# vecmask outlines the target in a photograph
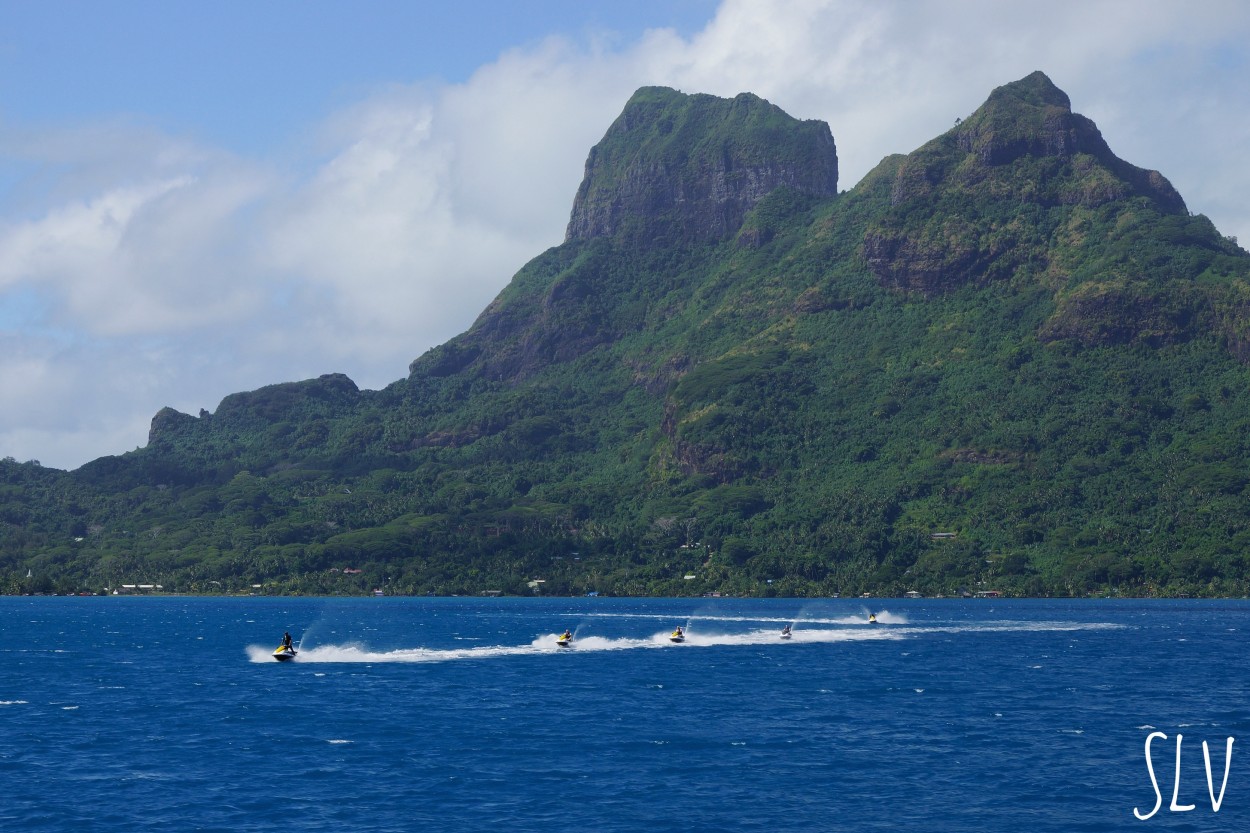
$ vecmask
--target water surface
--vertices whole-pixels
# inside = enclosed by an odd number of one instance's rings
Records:
[[[1250,626],[1250,603],[1209,601],[448,599],[0,598],[0,831],[482,831],[983,831],[1250,830],[1250,709],[1245,638]],[[1229,735],[1237,738],[1220,810],[1211,807],[1200,744],[1208,740],[1218,796]],[[295,662],[277,663],[268,654],[289,630],[302,650]],[[1194,810],[1171,812],[1177,734],[1183,734],[1179,803]],[[1157,730],[1151,751],[1163,806],[1145,822],[1156,803],[1143,744]],[[554,635],[567,627],[576,633],[572,648],[558,648]],[[678,646],[666,637],[675,625],[686,627],[688,640]],[[777,638],[792,622],[794,639]]]

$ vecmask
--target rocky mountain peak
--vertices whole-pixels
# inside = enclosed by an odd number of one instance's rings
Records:
[[[738,230],[746,213],[762,198],[782,186],[820,197],[837,193],[838,163],[834,139],[826,122],[797,120],[763,99],[745,92],[731,99],[702,94],[688,95],[661,86],[638,89],[587,159],[584,179],[577,193],[565,239],[580,240],[602,237],[674,243],[707,242],[726,238]]]
[[[1011,275],[1031,257],[1030,271],[1046,271],[1051,265],[1042,250],[1019,245],[1006,230],[1024,212],[1078,207],[1090,211],[1112,211],[1143,201],[1161,215],[1185,218],[1188,213],[1183,199],[1160,173],[1136,167],[1114,155],[1093,121],[1072,111],[1069,97],[1042,72],[996,88],[980,108],[947,132],[902,158],[888,158],[867,181],[888,184],[890,208],[865,235],[863,254],[870,269],[883,284],[932,296],[972,280],[983,281]]]
[[[1186,204],[1169,182],[1157,172],[1138,168],[1120,159],[1113,153],[1093,120],[1072,111],[1069,97],[1042,72],[1036,71],[1022,79],[995,89],[983,105],[954,130],[957,147],[985,166],[1002,166],[1026,156],[1055,158],[1067,162],[1084,155],[1120,180],[1121,186],[1105,193],[1082,194],[1079,201],[1085,202],[1136,195],[1145,196],[1169,213],[1184,213]]]

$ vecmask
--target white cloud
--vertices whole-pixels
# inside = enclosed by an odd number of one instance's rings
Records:
[[[681,86],[728,95],[747,88],[800,117],[828,120],[838,145],[843,188],[850,187],[887,154],[911,151],[978,107],[993,88],[1041,69],[1072,97],[1073,109],[1095,119],[1121,157],[1186,183],[1181,190],[1193,210],[1216,211],[1204,198],[1228,180],[1211,170],[1243,170],[1241,149],[1250,117],[1242,103],[1250,98],[1245,45],[1250,34],[1250,9],[1232,2],[1181,5],[1120,0],[1058,0],[1043,9],[986,0],[933,3],[883,3],[865,0],[773,4],[728,0],[713,23],[691,42],[687,63],[672,62]],[[1250,231],[1250,211],[1222,211],[1226,224]],[[1206,116],[1233,133],[1222,137],[1195,129]],[[1217,64],[1230,50],[1239,56],[1236,67]],[[1221,198],[1219,208],[1234,208]]]
[[[399,377],[410,358],[464,330],[524,262],[561,240],[587,151],[623,103],[623,95],[601,96],[602,86],[628,87],[599,73],[577,73],[588,57],[555,38],[531,52],[510,52],[460,86],[440,88],[418,85],[388,89],[335,118],[326,133],[334,151],[307,182],[272,203],[267,264],[311,293],[304,300],[315,311],[343,359],[391,360],[385,380]]]
[[[115,182],[105,189],[54,205],[40,217],[0,223],[0,290],[16,287],[37,288],[45,297],[56,299],[55,324],[87,335],[105,337],[180,332],[246,315],[255,305],[255,289],[241,273],[236,241],[243,215],[265,187],[242,165],[220,166],[199,172],[189,165],[177,174],[164,173],[158,152],[156,165],[114,171]]]
[[[552,39],[505,53],[460,85],[402,78],[338,113],[317,129],[313,155],[248,159],[121,122],[47,132],[0,123],[0,159],[22,173],[0,205],[0,340],[20,347],[0,353],[0,453],[67,467],[144,443],[149,418],[164,404],[193,412],[234,391],[338,370],[373,388],[403,376],[409,360],[464,329],[525,261],[561,240],[586,155],[636,87],[652,83],[723,95],[753,90],[798,117],[826,119],[838,143],[842,188],[849,188],[885,155],[912,150],[976,108],[993,88],[1041,68],[1072,97],[1074,109],[1096,120],[1119,156],[1168,175],[1193,210],[1209,214],[1222,231],[1250,240],[1243,150],[1250,138],[1250,74],[1245,66],[1250,14],[1237,3],[1190,4],[1057,0],[1043,9],[999,2],[883,3],[876,0],[726,0],[706,29],[688,40],[659,29],[632,43]]]
[[[109,349],[101,350],[69,342],[62,338],[27,334],[0,338],[0,456],[11,456],[20,460],[37,459],[48,465],[66,465],[66,461],[80,464],[101,455],[102,446],[112,453],[127,451],[143,443],[152,414],[125,407],[127,396],[142,401],[169,380],[154,378],[151,365],[127,350]]]

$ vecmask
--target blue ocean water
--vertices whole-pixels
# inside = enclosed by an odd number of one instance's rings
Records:
[[[1250,701],[1247,696],[1250,603],[1240,601],[872,600],[879,622],[867,624],[868,600],[533,599],[0,598],[0,831],[892,831],[1244,830],[1250,828]],[[302,648],[297,661],[279,664],[269,655],[287,630]],[[1158,801],[1144,753],[1151,732],[1163,733],[1151,746],[1160,807],[1146,820]],[[1218,808],[1212,810],[1201,742],[1208,744]],[[554,633],[574,629],[573,647],[559,648]],[[688,628],[684,645],[666,639],[675,624]],[[1183,735],[1179,783],[1175,776],[1176,736]],[[1225,782],[1226,738],[1236,738]],[[779,640],[780,627],[792,621],[794,639]]]

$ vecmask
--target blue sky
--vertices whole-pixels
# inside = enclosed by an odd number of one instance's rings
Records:
[[[6,0],[0,7],[4,28],[0,38],[0,114],[19,122],[67,124],[122,115],[243,153],[268,153],[290,140],[292,133],[381,85],[422,81],[460,84],[507,49],[526,48],[556,34],[575,39],[602,37],[621,45],[637,39],[647,28],[672,28],[685,36],[701,30],[717,8],[711,0],[604,2],[600,0],[471,0],[463,3],[380,0],[358,3],[277,0],[198,3],[161,0],[86,3],[82,2]]]
[[[976,109],[994,87],[1041,69],[1096,123],[1118,156],[1168,176],[1194,213],[1205,213],[1225,233],[1250,241],[1250,71],[1250,5],[1215,0],[1198,4],[1117,0],[1054,0],[1045,6],[971,0],[923,3],[883,0],[679,0],[664,2],[224,2],[205,4],[123,0],[107,3],[0,1],[0,455],[65,468],[144,445],[150,417],[165,405],[193,414],[235,391],[341,371],[374,389],[405,376],[408,361],[466,328],[523,263],[561,240],[586,155],[636,87],[651,83],[726,96],[752,90],[799,117],[827,120],[837,141],[844,189],[889,153],[909,152]]]

